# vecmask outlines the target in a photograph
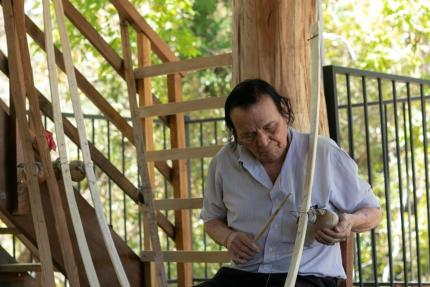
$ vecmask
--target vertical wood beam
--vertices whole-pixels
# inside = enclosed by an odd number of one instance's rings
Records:
[[[175,239],[177,250],[191,250],[191,237],[190,214],[190,210],[175,210]],[[173,177],[172,177],[174,196],[176,198],[188,198],[188,188],[187,165],[186,160],[177,160],[173,162]],[[184,113],[178,113],[170,117],[169,125],[170,125],[171,148],[186,148],[185,137],[185,132]],[[181,79],[179,74],[172,74],[167,76],[168,96],[169,102],[178,102],[182,100]],[[177,263],[178,285],[181,287],[192,286],[192,267],[191,263]]]
[[[342,254],[342,264],[344,269],[347,276],[346,280],[342,281],[340,286],[343,287],[352,287],[353,285],[353,271],[354,249],[354,243],[355,233],[351,233],[350,237],[347,238],[347,240],[340,243]]]
[[[142,129],[141,122],[137,114],[138,106],[136,94],[137,94],[136,83],[134,77],[128,27],[127,21],[120,16],[120,23],[121,39],[124,61],[124,71],[127,84],[128,95],[132,119],[133,125],[133,129],[137,154],[139,174],[141,181],[141,186],[140,191],[144,198],[145,207],[145,212],[149,222],[151,241],[152,247],[155,253],[155,262],[156,266],[157,280],[159,287],[167,287],[167,282],[163,262],[163,258],[158,233],[158,229],[155,220],[156,214],[153,199],[153,190],[150,182],[144,150],[145,146],[145,139],[142,133]]]
[[[11,99],[9,113],[4,109],[0,109],[0,208],[3,208],[11,212],[17,208],[17,182],[16,155],[17,151],[16,132],[15,116],[12,116],[14,113],[13,103]]]
[[[150,56],[151,50],[151,41],[142,33],[137,31],[137,58],[139,67],[143,67],[151,65],[151,60]],[[151,91],[151,78],[145,78],[136,81],[139,99],[139,107],[150,106],[153,104],[153,99]],[[154,150],[153,133],[153,122],[152,117],[141,118],[142,132],[144,134],[145,142],[145,151],[149,151]],[[142,205],[140,209],[143,217],[144,246],[144,250],[151,250],[150,237],[150,228],[148,219],[145,215],[144,204],[138,203]],[[149,272],[144,274],[149,277],[146,284],[156,287],[156,282],[155,263],[149,262],[147,270]],[[147,162],[148,173],[151,186],[155,186],[155,162]]]
[[[23,150],[25,161],[25,172],[27,177],[33,222],[36,235],[40,258],[42,265],[42,270],[43,276],[42,280],[44,286],[55,286],[54,279],[53,266],[51,253],[45,218],[43,213],[43,209],[37,177],[37,172],[34,154],[32,148],[32,139],[27,124],[25,104],[25,86],[23,74],[23,68],[20,61],[21,57],[19,46],[14,14],[11,0],[4,0],[2,1],[8,50],[8,54],[10,58],[9,64],[10,82],[16,112],[18,127],[23,146]]]
[[[293,125],[296,129],[307,132],[310,130],[309,118],[310,110],[310,43],[309,38],[311,25],[317,12],[315,8],[315,0],[302,1],[298,0],[281,0],[273,1],[257,0],[253,1],[243,0],[234,0],[233,39],[233,80],[234,84],[249,78],[260,78],[272,84],[281,94],[290,98],[295,115],[295,121]],[[325,100],[321,92],[321,110],[320,130],[322,134],[328,134],[328,126],[326,118]]]
[[[309,35],[311,26],[317,13],[315,0],[278,0],[274,1],[258,0],[251,1],[245,0],[233,0],[233,83],[235,84],[246,79],[255,78],[260,78],[269,82],[283,95],[289,97],[295,114],[295,120],[293,125],[296,129],[306,132],[310,131],[310,86],[311,64]],[[320,121],[320,134],[329,135],[326,106],[322,88],[321,90]],[[348,256],[352,251],[352,244],[344,244],[342,248],[342,254],[348,255],[344,257],[348,280],[352,280],[352,256]],[[354,239],[348,239],[349,243]]]
[[[66,219],[65,212],[62,206],[60,194],[52,164],[48,146],[44,135],[45,131],[42,121],[38,98],[34,85],[33,73],[31,63],[29,50],[27,41],[25,25],[24,0],[14,1],[14,10],[16,19],[17,27],[18,40],[21,52],[21,59],[23,67],[24,77],[28,99],[30,104],[30,118],[36,134],[36,140],[38,147],[41,162],[47,177],[46,179],[50,194],[50,199],[51,207],[54,212],[55,226],[59,239],[60,246],[67,275],[71,286],[80,286],[79,276],[76,262],[73,250],[71,236],[68,229]]]

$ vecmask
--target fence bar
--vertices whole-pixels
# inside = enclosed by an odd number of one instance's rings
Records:
[[[403,184],[402,175],[401,160],[401,156],[400,149],[401,151],[399,136],[399,132],[397,100],[396,82],[392,79],[392,84],[393,104],[394,112],[395,134],[396,147],[397,169],[397,173],[399,189],[399,200],[401,224],[402,249],[403,272],[405,284],[407,284],[407,260],[405,252],[406,252],[405,225],[404,227],[404,214],[403,191]]]
[[[372,165],[372,159],[370,149],[369,120],[369,116],[367,102],[366,76],[361,76],[361,82],[363,97],[364,119],[365,132],[366,136],[366,144],[367,166],[368,180],[370,185],[373,186]],[[373,229],[369,232],[372,240],[372,259],[373,275],[373,279],[375,283],[375,286],[379,286],[378,281],[378,272],[376,267],[377,263],[376,255],[375,236],[375,232]]]
[[[426,109],[426,103],[424,99],[424,89],[423,84],[420,84],[421,111],[422,115],[422,121],[423,149],[424,157],[425,179],[426,196],[427,216],[427,220],[428,224],[427,227],[427,231],[428,241],[427,246],[430,246],[430,196],[429,192],[430,188],[429,179],[429,171],[428,152],[427,154],[428,146],[427,132]],[[427,256],[429,272],[430,270],[430,252],[428,252],[428,258]]]
[[[385,117],[386,107],[382,101],[382,95],[381,78],[377,78],[378,89],[379,111],[380,122],[381,134],[381,141],[383,161],[384,185],[385,192],[386,210],[387,228],[388,250],[389,259],[390,277],[390,281],[392,281],[393,274],[392,265],[392,254],[391,231],[391,201],[389,181],[388,168],[387,136],[386,124],[387,118]],[[375,242],[374,234],[372,234],[372,247]],[[374,272],[377,273],[376,266],[376,262],[374,262]],[[374,275],[377,280],[377,274],[374,274]]]
[[[421,286],[421,275],[420,252],[419,236],[418,213],[417,199],[416,190],[417,190],[416,183],[415,160],[413,136],[412,119],[412,108],[410,94],[410,82],[406,83],[407,93],[408,114],[410,134],[409,140],[410,138],[411,160],[412,176],[413,198],[413,202],[415,221],[414,219],[415,225],[416,252],[417,260],[417,266],[418,286]]]

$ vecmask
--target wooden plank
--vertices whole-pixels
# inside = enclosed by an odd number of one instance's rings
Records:
[[[138,61],[139,67],[144,67],[150,65],[151,61],[150,52],[151,54],[151,45],[149,39],[142,33],[137,33]],[[141,79],[137,81],[137,89],[139,97],[139,107],[142,108],[148,106],[152,106],[153,100],[151,90],[151,79]],[[145,142],[145,151],[149,151],[154,149],[153,130],[153,122],[152,118],[141,118],[142,128],[142,133],[144,134]],[[148,162],[148,172],[152,187],[155,185],[155,177],[154,162]]]
[[[159,58],[164,62],[170,62],[179,60],[166,43],[162,39],[149,25],[143,18],[132,4],[127,0],[110,0],[122,17],[130,22],[137,32],[142,32],[148,37],[152,44],[152,48]]]
[[[16,273],[27,272],[39,272],[41,271],[41,267],[40,263],[11,263],[7,264],[0,264],[0,272],[12,272]]]
[[[214,145],[212,146],[203,147],[185,148],[178,148],[167,150],[152,151],[146,153],[146,158],[148,161],[171,160],[187,159],[198,158],[212,157],[224,146],[220,145]]]
[[[39,186],[37,178],[37,172],[33,150],[31,144],[32,140],[27,123],[25,106],[25,85],[23,72],[23,68],[20,61],[21,57],[18,40],[17,31],[15,25],[14,15],[11,0],[3,0],[2,2],[8,52],[11,59],[9,63],[10,81],[14,105],[16,109],[18,128],[22,141],[25,164],[24,170],[26,174],[28,183],[29,195],[31,206],[31,212],[35,229],[38,247],[40,251],[40,260],[42,264],[43,282],[44,286],[55,286],[52,262],[46,223],[44,215]]]
[[[39,287],[41,282],[38,282],[32,277],[28,274],[24,272],[20,273],[10,273],[0,272],[0,281],[4,287]],[[0,264],[6,264],[17,263],[17,260],[10,255],[5,249],[0,246]],[[24,262],[29,262],[27,261],[21,261]]]
[[[130,107],[132,119],[136,150],[137,150],[137,160],[141,186],[140,190],[145,202],[146,217],[149,225],[152,248],[154,251],[156,270],[156,274],[157,282],[159,287],[167,287],[167,280],[164,268],[160,242],[157,227],[155,223],[155,212],[153,200],[153,192],[144,151],[145,145],[145,138],[143,138],[141,121],[136,114],[138,107],[136,96],[137,91],[133,71],[131,51],[128,28],[128,24],[125,20],[121,18],[120,21],[121,41],[124,60],[124,67],[125,77],[127,84],[127,89]]]
[[[87,278],[91,286],[100,286],[93,261],[91,256],[82,222],[74,194],[74,193],[66,146],[64,131],[62,119],[60,99],[59,95],[57,74],[55,62],[54,47],[52,32],[52,24],[51,20],[49,0],[43,0],[44,27],[46,32],[45,43],[48,61],[49,79],[56,135],[62,175],[67,202],[67,206],[69,210],[73,228],[75,233],[81,257]],[[76,286],[80,285],[72,285]]]
[[[95,255],[93,258],[101,286],[119,286],[112,264],[109,264],[109,256],[105,247],[101,242],[103,241],[102,236],[98,228],[93,227],[98,225],[94,209],[80,193],[75,190],[75,195],[83,221],[83,225],[91,252]],[[129,279],[132,286],[143,286],[142,283],[146,276],[143,272],[140,258],[125,242],[122,237],[117,234],[111,229],[115,244],[119,252]],[[18,237],[32,252],[35,257],[38,257],[37,249],[32,246],[35,244],[35,237],[30,214],[18,216],[0,210],[0,219],[10,226],[15,226],[20,229],[22,233]],[[52,253],[55,266],[60,272],[64,272],[64,267],[60,250],[57,236],[53,228],[48,231],[51,239]],[[77,268],[81,277],[82,287],[89,287],[81,260],[79,260]],[[45,208],[45,214],[48,226],[53,225],[53,219],[52,210]],[[49,195],[45,185],[41,185],[43,202],[49,201]],[[63,196],[63,203],[65,207],[65,192],[59,180],[59,186]],[[75,239],[74,242],[74,247],[78,255],[78,247]],[[71,228],[71,223],[69,214],[67,214],[69,225]],[[73,232],[72,228],[69,229]]]
[[[88,143],[91,153],[93,159],[99,168],[104,172],[124,191],[130,196],[133,201],[137,202],[141,201],[138,190],[92,143]],[[157,222],[162,230],[171,238],[174,238],[175,233],[173,224],[161,213],[157,211]],[[66,134],[78,147],[80,146],[77,129],[63,116],[63,123]],[[53,119],[53,115],[51,103],[38,91],[37,91],[39,99],[41,111],[52,120]],[[7,63],[7,58],[0,50],[0,58],[4,58]],[[7,76],[9,76],[8,70],[2,68],[2,72]]]
[[[159,104],[140,108],[137,114],[141,117],[147,117],[165,115],[173,115],[177,113],[191,112],[196,111],[202,110],[209,109],[223,108],[227,97],[211,97],[207,98],[187,101],[181,102],[175,102],[164,104]]]
[[[119,115],[104,98],[75,67],[75,72],[77,79],[78,86],[81,90],[102,112],[118,129],[132,144],[134,140],[131,126],[128,123],[121,115]],[[45,39],[44,33],[33,23],[29,17],[26,17],[26,25],[28,33],[43,50],[45,50],[44,37]],[[171,169],[166,162],[156,162],[155,165],[162,175],[171,183]],[[63,56],[61,52],[55,47],[55,56],[56,62],[62,71],[65,71]],[[167,119],[163,118],[160,118],[163,122],[168,123]],[[155,98],[155,102],[159,103],[158,99]]]
[[[50,204],[54,212],[55,228],[58,235],[66,271],[66,275],[72,286],[80,286],[78,270],[76,268],[76,259],[73,250],[72,243],[72,239],[67,226],[65,211],[62,207],[60,193],[52,165],[49,147],[45,138],[45,129],[42,122],[38,98],[34,86],[33,72],[31,64],[30,54],[27,41],[25,25],[24,0],[15,1],[14,7],[16,16],[18,37],[21,51],[21,60],[23,64],[23,69],[28,99],[29,101],[31,122],[34,128],[36,142],[38,147],[39,156],[46,176],[46,180],[50,194]],[[48,6],[48,14],[49,12],[49,4],[44,3]]]
[[[55,13],[60,36],[61,43],[63,51],[64,61],[69,88],[70,93],[81,145],[81,150],[90,191],[96,213],[96,215],[103,238],[104,243],[108,251],[110,259],[112,263],[119,282],[122,287],[128,287],[130,284],[126,275],[117,250],[114,244],[111,232],[110,232],[104,213],[97,185],[97,181],[94,169],[85,128],[84,118],[81,105],[75,73],[75,69],[72,60],[71,50],[65,25],[64,12],[63,6],[61,0],[54,0]]]
[[[192,249],[191,242],[191,229],[190,210],[175,210],[175,241],[177,250],[184,250],[188,251]],[[173,177],[173,193],[175,198],[188,198],[189,191],[188,184],[188,173],[187,162],[183,159],[177,159],[172,161],[172,167],[174,172]],[[171,147],[182,149],[186,147],[185,132],[185,125],[184,114],[179,112],[171,116],[169,124],[170,130]],[[168,100],[172,103],[182,101],[182,95],[181,80],[179,74],[167,75]],[[178,287],[187,287],[192,285],[192,265],[188,263],[178,263],[177,266]]]
[[[93,86],[82,74],[79,70],[74,67],[73,68],[72,72],[76,75],[77,85],[79,88],[94,104],[106,117],[110,121],[131,141],[129,142],[134,142],[131,126],[127,122]],[[26,27],[29,34],[42,49],[46,52],[45,42],[45,34],[33,23],[29,17],[26,17]],[[64,62],[64,56],[57,47],[55,49],[55,56],[56,62],[59,68],[65,73],[66,69]]]
[[[154,202],[156,209],[161,210],[171,210],[192,209],[201,209],[203,205],[203,198],[176,198],[172,199],[156,200]]]
[[[346,274],[347,278],[343,281],[340,284],[341,287],[352,287],[353,285],[353,276],[354,254],[354,243],[355,233],[351,233],[350,237],[347,238],[347,240],[340,243],[342,258],[342,264]]]
[[[173,62],[166,63],[135,69],[135,78],[139,79],[147,77],[152,77],[162,75],[172,74],[181,72],[206,69],[208,68],[225,66],[232,65],[232,53],[226,53],[220,55],[197,58],[177,61]]]
[[[229,255],[227,251],[163,251],[163,257],[166,262],[193,262],[214,263],[223,263],[231,261]],[[145,262],[153,261],[154,257],[154,251],[142,251],[141,254],[141,260]]]
[[[17,228],[13,227],[2,227],[4,228],[0,228],[0,234],[5,234],[18,235],[20,232]]]
[[[82,15],[68,0],[63,0],[63,4],[65,13],[68,18],[74,25],[90,42],[109,63],[117,72],[121,74],[123,73],[122,68],[123,63],[122,59],[115,51],[103,38],[93,27]]]
[[[5,115],[10,115],[10,111],[8,106],[4,101],[4,100],[0,98],[0,109],[2,110],[7,114]]]
[[[16,210],[18,201],[17,182],[17,168],[9,168],[17,165],[17,161],[16,157],[17,153],[16,130],[16,121],[13,115],[14,110],[12,105],[10,111],[7,106],[4,108],[0,109],[0,206],[11,211]],[[13,104],[13,100],[9,103]],[[7,68],[7,61],[5,66]]]
[[[284,286],[287,287],[294,287],[296,282],[297,276],[299,270],[306,234],[308,222],[308,213],[311,203],[312,191],[316,156],[318,140],[319,116],[320,106],[320,82],[321,78],[320,51],[320,33],[319,18],[317,21],[313,23],[310,34],[311,44],[311,64],[311,97],[310,101],[311,107],[311,128],[309,138],[307,157],[307,170],[300,213],[295,243],[290,265],[288,270],[288,274]]]
[[[144,67],[151,64],[151,44],[149,39],[144,34],[139,32],[137,35],[137,58],[139,67]],[[139,99],[139,107],[148,106],[153,105],[153,99],[151,91],[151,78],[146,78],[144,79],[136,80]],[[142,118],[141,120],[145,142],[145,151],[152,150],[154,149],[153,136],[153,119],[149,117],[147,118]],[[144,250],[151,250],[151,244],[150,227],[148,219],[145,212],[143,204],[139,204],[139,210],[142,216],[143,238],[143,242]],[[157,282],[156,267],[153,261],[149,265],[149,272],[147,276],[150,282],[150,286],[157,287]],[[150,180],[151,186],[155,186],[155,177],[154,162],[148,162],[147,165],[149,178]]]

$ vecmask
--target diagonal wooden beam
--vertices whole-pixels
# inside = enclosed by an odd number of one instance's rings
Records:
[[[132,129],[128,123],[109,103],[79,71],[75,67],[75,72],[78,86],[81,90],[102,112],[106,117],[109,120],[125,135],[130,142],[134,144],[134,139]],[[26,22],[27,32],[40,47],[46,52],[44,41],[45,35],[30,18],[26,15]],[[155,165],[158,170],[169,182],[172,182],[172,170],[166,161],[158,161]],[[55,47],[55,56],[57,65],[63,72],[65,68],[62,53]]]
[[[124,79],[123,60],[109,44],[98,33],[76,8],[67,0],[63,0],[65,11],[68,18],[76,27],[93,45],[106,60],[117,72]],[[168,126],[168,117],[160,116],[159,119]],[[160,104],[159,99],[154,95],[152,95],[153,103]]]
[[[150,26],[143,18],[133,5],[127,0],[110,0],[115,7],[123,18],[127,20],[136,30],[136,31],[144,33],[152,43],[152,47],[154,51],[160,59],[164,62],[169,62],[178,61],[178,58],[164,41]]]
[[[137,203],[142,201],[142,200],[137,189],[114,165],[91,143],[89,143],[90,150],[94,161],[101,169],[104,172],[134,201]],[[169,237],[174,238],[175,235],[174,226],[164,215],[159,212],[157,214],[157,221],[160,228],[164,230]],[[52,105],[40,91],[36,90],[37,91],[41,112],[51,119],[53,119]],[[64,129],[67,136],[79,147],[79,142],[78,133],[76,129],[70,121],[63,117]],[[8,59],[0,50],[0,63],[4,63],[5,65],[0,64],[0,69],[5,75],[9,77],[9,72],[7,68],[8,64]]]
[[[67,17],[74,25],[90,42],[109,63],[122,77],[123,75],[123,60],[116,52],[103,38],[93,27],[77,9],[67,0],[63,0],[64,9]]]
[[[51,251],[46,223],[42,205],[41,194],[37,178],[37,170],[35,167],[35,157],[31,143],[32,139],[29,129],[28,122],[26,116],[26,101],[25,103],[26,89],[24,75],[20,52],[18,35],[19,33],[16,26],[16,21],[11,0],[6,0],[2,2],[3,17],[5,24],[6,37],[8,53],[11,58],[9,63],[10,79],[10,88],[14,106],[16,109],[16,119],[21,142],[25,165],[24,169],[27,179],[33,224],[36,235],[37,244],[40,251],[40,260],[42,264],[42,279],[41,284],[44,286],[55,286],[54,274]]]

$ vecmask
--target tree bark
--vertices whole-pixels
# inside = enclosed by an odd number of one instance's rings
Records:
[[[233,80],[234,84],[249,78],[260,78],[272,84],[282,95],[290,98],[295,115],[294,128],[307,133],[310,129],[310,82],[311,72],[310,40],[310,25],[315,21],[317,12],[315,0],[234,0],[233,41]],[[328,124],[324,97],[321,93],[320,128],[321,134],[328,134]]]

